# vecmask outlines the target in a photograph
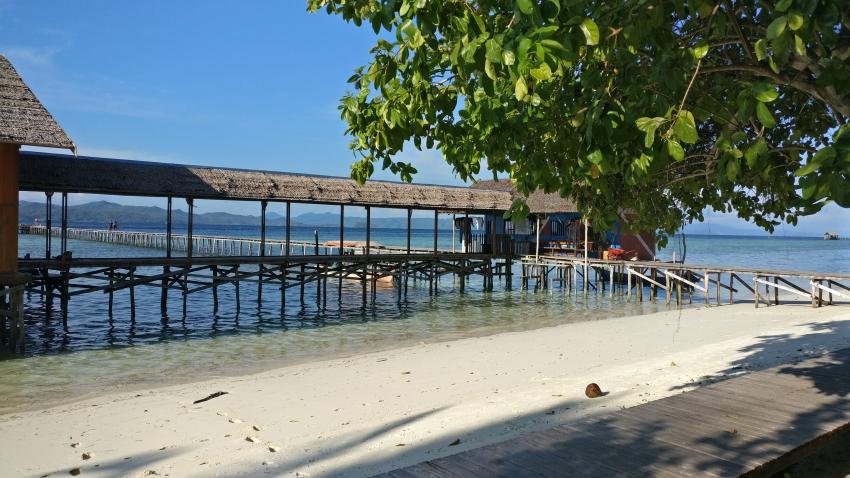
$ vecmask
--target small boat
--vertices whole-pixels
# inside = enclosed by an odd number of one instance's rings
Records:
[[[840,238],[838,233],[834,232],[827,232],[825,233],[824,234],[824,240],[837,240]]]

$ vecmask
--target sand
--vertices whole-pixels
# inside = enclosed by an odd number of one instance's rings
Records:
[[[589,322],[442,343],[424,344],[350,358],[303,364],[236,378],[214,380],[133,393],[114,394],[44,410],[0,416],[0,476],[65,476],[78,467],[84,476],[363,476],[507,439],[522,433],[668,396],[714,380],[850,346],[850,306],[815,308],[800,304],[754,309],[750,303]],[[586,384],[596,381],[608,395],[591,400],[583,396]],[[220,390],[228,393],[196,405],[192,402]]]

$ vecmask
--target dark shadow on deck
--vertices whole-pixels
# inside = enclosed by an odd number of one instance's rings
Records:
[[[806,324],[815,331],[799,336],[783,335],[762,337],[761,342],[741,349],[749,355],[709,378],[716,382],[695,390],[613,413],[523,435],[507,441],[432,460],[382,475],[389,477],[445,477],[674,476],[771,476],[815,453],[821,448],[850,433],[850,349],[844,349],[793,363],[742,375],[742,370],[791,357],[791,353],[803,353],[814,350],[813,334],[828,333],[850,338],[850,320],[825,324]],[[390,463],[370,463],[368,468],[375,471],[391,469]],[[496,424],[469,433],[495,428]],[[424,444],[423,451],[433,444]]]

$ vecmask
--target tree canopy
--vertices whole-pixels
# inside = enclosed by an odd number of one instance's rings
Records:
[[[357,69],[349,81],[354,89],[341,100],[340,108],[356,157],[351,176],[365,182],[377,164],[409,181],[416,169],[395,157],[405,147],[436,148],[464,181],[482,175],[482,160],[493,175],[507,173],[520,191],[527,194],[539,188],[571,197],[596,223],[611,224],[624,209],[634,212],[632,228],[670,234],[689,221],[701,220],[705,208],[736,213],[768,230],[819,210],[830,201],[850,208],[850,3],[846,0],[713,1],[707,0],[623,0],[615,2],[568,0],[308,0],[309,11],[324,10],[377,33],[371,61]],[[513,213],[524,214],[524,204],[516,203]]]

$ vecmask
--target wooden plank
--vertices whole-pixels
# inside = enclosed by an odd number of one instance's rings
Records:
[[[638,428],[652,426],[658,427],[658,431],[652,434],[652,440],[665,442],[700,452],[711,457],[740,465],[742,471],[757,466],[765,461],[782,455],[788,448],[787,444],[776,442],[777,432],[760,431],[753,433],[750,429],[734,425],[730,426],[729,421],[706,419],[700,420],[693,417],[689,410],[671,410],[653,406],[635,414],[618,414],[611,424],[618,427],[629,427]]]
[[[654,451],[645,446],[633,446],[637,443],[643,441],[642,437],[635,435],[630,436],[626,433],[620,433],[613,437],[604,430],[593,430],[589,431],[576,427],[562,426],[539,432],[539,436],[545,439],[557,441],[562,445],[554,452],[566,459],[588,462],[592,465],[584,472],[585,476],[632,476],[649,474],[662,477],[675,477],[681,475],[671,471],[658,463]],[[616,460],[610,458],[616,454]],[[550,444],[549,449],[554,448]]]
[[[735,476],[752,472],[775,473],[815,451],[840,431],[850,427],[850,348],[826,356],[739,376],[692,391],[676,395],[628,409],[523,435],[514,439],[432,461],[443,470],[454,470],[462,476],[645,476]]]

